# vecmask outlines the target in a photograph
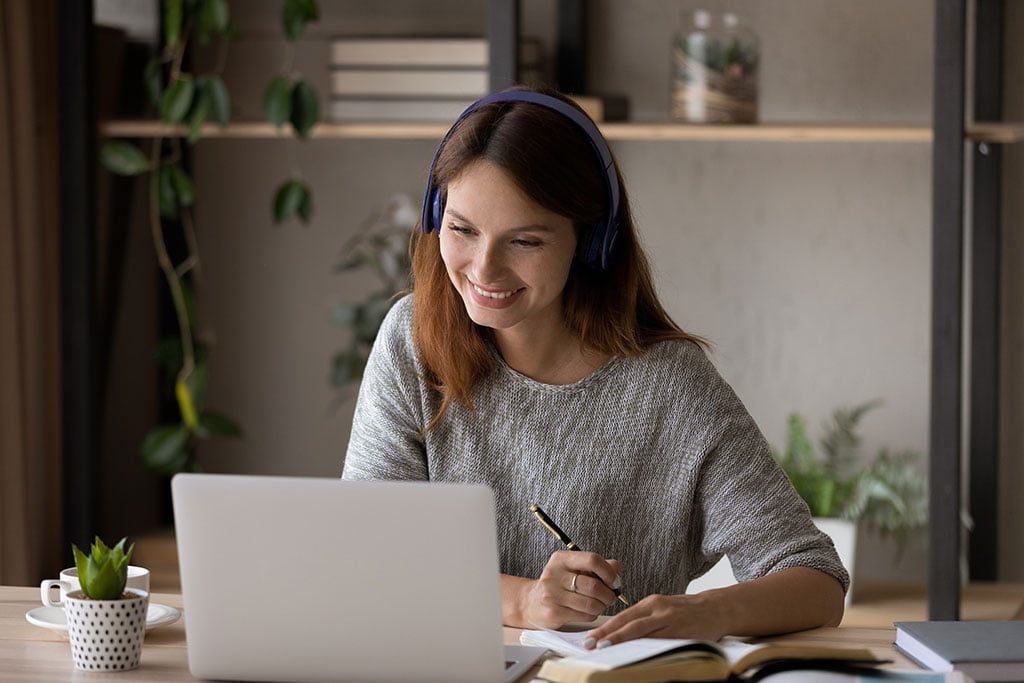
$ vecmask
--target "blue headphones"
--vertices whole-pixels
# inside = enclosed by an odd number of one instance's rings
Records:
[[[473,103],[461,114],[442,139],[431,161],[422,210],[421,227],[424,233],[440,229],[445,207],[446,198],[441,188],[434,185],[434,173],[437,160],[445,144],[463,119],[482,106],[503,102],[524,102],[538,105],[559,113],[568,118],[585,133],[599,159],[606,184],[609,212],[608,217],[593,226],[588,244],[580,252],[585,263],[592,268],[606,269],[619,229],[619,184],[611,154],[606,142],[597,127],[586,114],[557,98],[535,92],[514,90],[490,94]]]

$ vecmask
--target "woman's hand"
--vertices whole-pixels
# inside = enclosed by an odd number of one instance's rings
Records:
[[[589,633],[584,645],[586,649],[600,648],[641,637],[698,639],[716,641],[727,633],[720,617],[720,612],[706,594],[690,595],[651,595],[616,615]]]
[[[765,636],[827,626],[838,626],[843,616],[843,586],[838,580],[823,572],[807,567],[790,567],[756,579],[696,594],[680,595],[652,595],[616,615],[588,634],[590,639],[583,644],[586,648],[603,647],[639,637],[688,638],[716,641],[726,634],[741,636]]]
[[[621,564],[615,560],[606,560],[595,553],[563,550],[552,553],[540,577],[525,584],[521,596],[520,613],[527,624],[539,628],[556,629],[570,622],[583,622],[592,621],[606,609],[616,598],[610,587],[618,587],[621,582],[619,578],[623,570]]]

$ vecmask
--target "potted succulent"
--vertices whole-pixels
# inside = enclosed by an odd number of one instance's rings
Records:
[[[128,568],[134,549],[134,544],[125,551],[126,539],[122,539],[111,549],[97,536],[92,545],[90,554],[86,555],[76,545],[72,546],[81,589],[67,594],[63,599],[73,660],[77,668],[90,671],[123,671],[138,668],[144,636],[149,596],[147,592],[126,587]]]

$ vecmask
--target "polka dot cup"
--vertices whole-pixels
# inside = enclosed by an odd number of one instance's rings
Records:
[[[125,589],[134,598],[118,600],[90,600],[80,591],[69,593],[64,600],[70,645],[75,666],[80,670],[111,672],[130,670],[138,668],[142,649],[149,598],[148,593],[137,589]]]

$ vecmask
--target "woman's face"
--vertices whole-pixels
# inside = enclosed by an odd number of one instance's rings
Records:
[[[447,200],[440,233],[441,254],[451,281],[463,299],[468,315],[477,324],[498,330],[509,330],[523,323],[527,330],[538,324],[561,324],[561,297],[576,248],[575,230],[570,219],[543,208],[527,196],[504,170],[487,161],[476,161],[469,166],[447,187]]]

